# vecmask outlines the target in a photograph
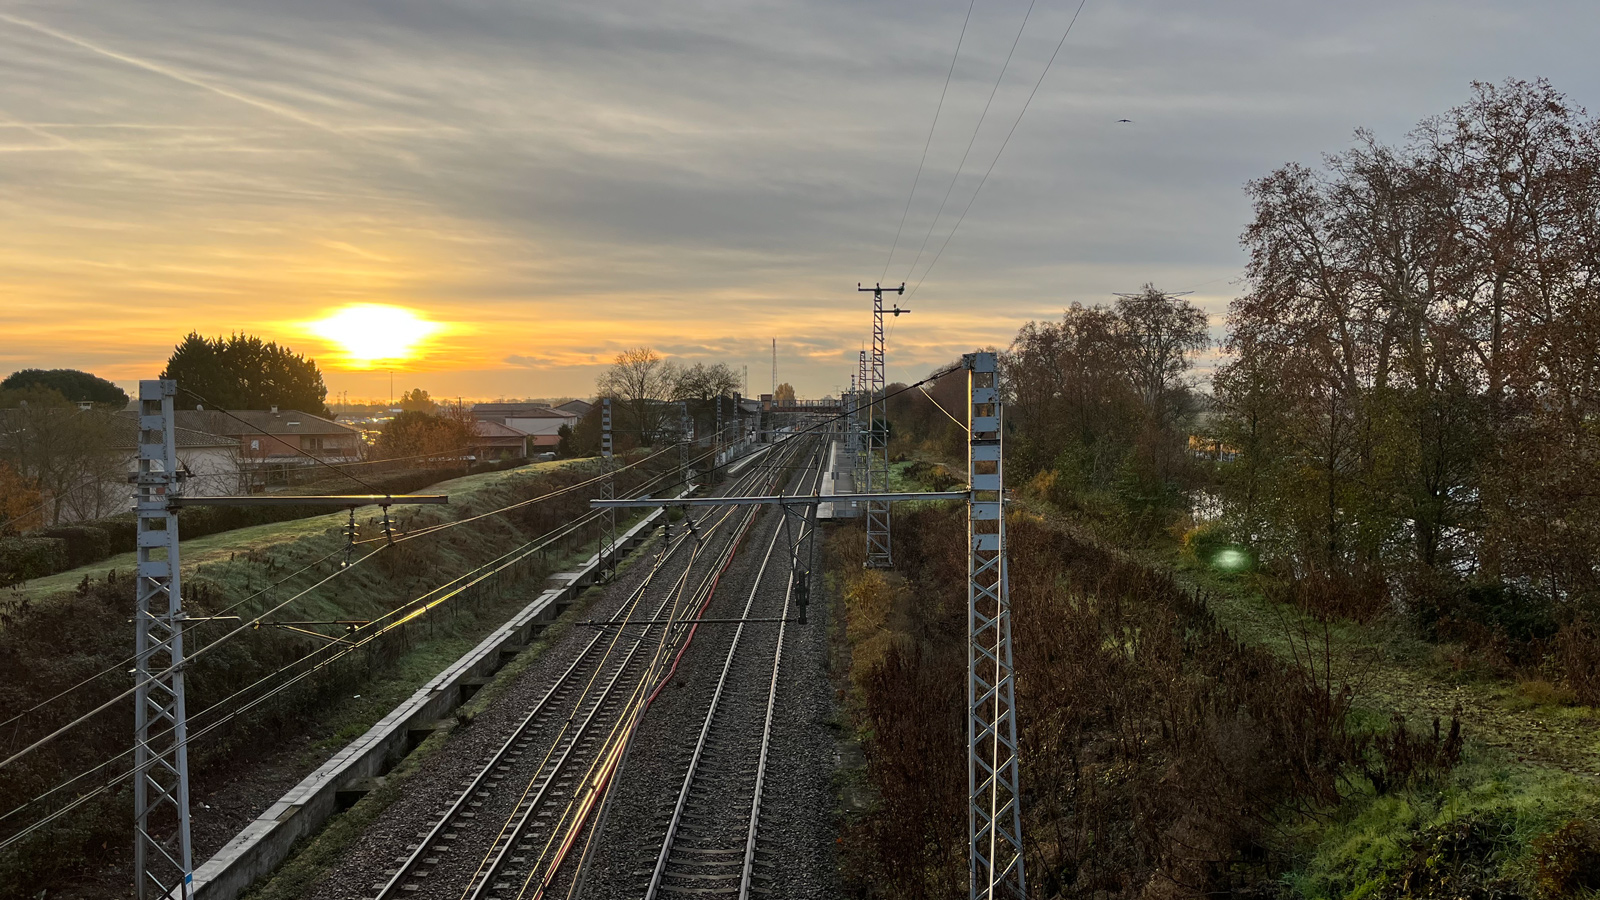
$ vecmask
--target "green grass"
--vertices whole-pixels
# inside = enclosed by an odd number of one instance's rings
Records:
[[[343,547],[342,529],[348,521],[348,513],[344,510],[326,515],[249,527],[183,541],[181,565],[185,573],[203,569],[216,580],[228,580],[226,574],[215,578],[216,566],[232,561],[241,554],[285,552],[307,561]],[[448,494],[450,503],[443,506],[395,506],[390,509],[392,520],[407,521],[412,528],[456,519],[500,505],[499,496],[516,484],[585,460],[563,460],[531,464],[499,472],[481,473],[447,481],[429,488],[428,493]],[[14,589],[34,600],[73,589],[86,576],[95,581],[102,580],[109,571],[131,572],[137,564],[134,553],[124,553],[87,565],[28,582]],[[359,507],[356,512],[362,539],[376,536],[380,530],[371,520],[381,519],[381,510],[375,506]]]
[[[1463,819],[1496,822],[1506,829],[1502,875],[1531,893],[1533,880],[1532,840],[1573,819],[1600,816],[1600,710],[1575,704],[1548,684],[1529,685],[1470,666],[1463,668],[1449,662],[1460,648],[1424,642],[1403,622],[1389,617],[1367,625],[1349,621],[1319,622],[1297,608],[1267,599],[1253,575],[1223,573],[1168,546],[1146,550],[1153,562],[1171,569],[1181,581],[1204,593],[1221,624],[1241,640],[1269,648],[1281,656],[1331,665],[1336,678],[1347,680],[1356,691],[1355,727],[1376,730],[1398,713],[1419,730],[1459,712],[1466,741],[1464,759],[1446,779],[1380,797],[1359,777],[1340,806],[1292,830],[1293,851],[1300,862],[1285,879],[1296,894],[1309,898],[1364,897],[1379,889],[1413,854],[1409,847],[1420,834]]]

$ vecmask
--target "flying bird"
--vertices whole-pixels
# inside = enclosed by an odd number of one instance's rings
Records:
[[[1117,120],[1117,123],[1126,123],[1131,124],[1133,120],[1124,118]]]

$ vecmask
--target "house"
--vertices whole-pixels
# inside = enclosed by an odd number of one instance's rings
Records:
[[[227,437],[234,441],[241,471],[245,474],[246,489],[252,491],[288,485],[290,470],[325,463],[338,465],[360,460],[362,443],[361,432],[356,428],[296,410],[284,410],[274,407],[269,410],[236,410],[226,413],[204,409],[178,411],[176,422],[178,426]]]
[[[296,410],[284,410],[274,407],[267,411],[248,410],[225,413],[206,410],[182,410],[177,413],[177,425],[233,438],[237,441],[241,457],[246,463],[297,465],[315,465],[317,461],[336,463],[354,462],[360,458],[360,431],[356,428]]]
[[[557,411],[569,413],[575,416],[579,419],[583,418],[593,407],[592,403],[579,399],[574,399],[558,405],[553,408]]]
[[[495,460],[527,457],[529,436],[523,433],[498,422],[479,420],[474,423],[474,430],[477,437],[472,451],[478,460]]]
[[[174,436],[180,471],[185,477],[181,488],[186,496],[220,496],[237,495],[248,488],[243,475],[237,440],[228,436],[209,433],[175,423]],[[119,453],[126,456],[126,473],[131,476],[137,472],[138,442],[138,412],[119,412],[112,417],[116,421],[110,445]],[[131,486],[124,480],[112,492],[131,504]],[[180,410],[176,418],[181,421],[184,415]]]
[[[474,404],[471,411],[475,418],[481,421],[489,421],[504,424],[507,417],[530,414],[538,410],[550,410],[548,404],[542,403],[520,402],[488,402]]]
[[[559,443],[559,431],[562,426],[576,427],[580,416],[539,404],[517,403],[481,403],[474,406],[472,412],[479,421],[495,422],[528,436],[528,451],[533,452],[534,448],[553,448]]]
[[[28,478],[37,480],[47,502],[43,518],[48,523],[68,523],[92,520],[130,509],[133,498],[129,477],[136,472],[139,441],[137,413],[66,407],[24,408],[0,410],[0,457]],[[215,496],[237,493],[241,484],[235,442],[226,437],[178,427],[174,437],[180,469],[187,477],[183,489],[191,495]]]

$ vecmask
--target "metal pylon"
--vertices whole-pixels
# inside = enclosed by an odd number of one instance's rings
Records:
[[[193,874],[191,853],[183,642],[184,617],[180,579],[178,519],[168,500],[179,491],[178,465],[175,448],[174,401],[178,383],[172,380],[140,381],[139,447],[134,499],[137,518],[136,638],[135,753],[133,770],[135,845],[134,873],[136,898],[190,898]]]
[[[689,465],[689,457],[691,432],[687,401],[679,401],[680,420],[679,425],[680,477],[686,481],[690,479],[692,474]]]
[[[871,289],[858,286],[858,291],[870,291],[873,295],[873,340],[868,387],[868,491],[889,491],[888,444],[888,429],[885,390],[885,344],[883,294],[885,290],[879,283]],[[893,568],[892,551],[890,503],[878,501],[867,501],[867,536],[868,542],[866,566],[870,568]],[[902,283],[900,287],[886,289],[902,295],[906,286]],[[908,311],[896,307],[891,312],[896,316]]]
[[[963,357],[969,376],[969,513],[968,656],[969,830],[970,897],[974,900],[1022,900],[1026,897],[1022,845],[1017,732],[1004,513],[1002,413],[995,353],[979,352]]]
[[[615,469],[613,456],[612,409],[611,397],[601,399],[601,450],[604,479],[600,486],[600,499],[615,499]],[[616,573],[616,532],[615,509],[608,509],[604,518],[603,529],[604,540],[601,560],[602,580],[610,580]]]
[[[870,490],[869,474],[867,464],[868,456],[867,433],[870,393],[868,393],[868,378],[867,355],[865,349],[859,352],[859,368],[857,382],[856,413],[855,419],[856,441],[852,448],[854,456],[854,483],[856,492],[864,492]]]

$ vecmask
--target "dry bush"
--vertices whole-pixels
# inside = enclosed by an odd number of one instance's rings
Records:
[[[1386,615],[1392,608],[1390,595],[1381,575],[1376,572],[1340,571],[1310,571],[1264,580],[1263,586],[1269,599],[1294,605],[1320,621],[1341,620],[1370,623]]]
[[[1383,773],[1421,771],[1428,753],[1417,738],[1390,736],[1391,756],[1346,732],[1351,691],[1258,648],[1242,645],[1219,628],[1203,599],[1183,591],[1170,576],[1038,519],[1019,514],[1010,518],[1010,564],[1029,872],[1034,896],[1172,897],[1245,890],[1270,883],[1282,866],[1268,839],[1285,811],[1310,812],[1338,800],[1341,780],[1357,758],[1373,752]],[[927,509],[900,515],[895,554],[917,602],[904,621],[891,625],[909,643],[894,648],[859,681],[866,708],[868,778],[880,799],[846,842],[847,870],[859,896],[956,899],[965,893],[965,727],[961,717],[965,671],[965,527],[959,512]]]
[[[1600,628],[1586,618],[1580,618],[1560,628],[1552,642],[1552,654],[1565,682],[1572,690],[1580,702],[1589,705],[1600,705]]]
[[[1387,794],[1414,783],[1431,779],[1448,772],[1461,760],[1462,739],[1458,712],[1452,716],[1448,729],[1442,731],[1441,719],[1433,719],[1431,735],[1419,735],[1407,728],[1404,716],[1394,715],[1389,730],[1360,742],[1361,751],[1354,756],[1357,767],[1379,794]]]
[[[1600,832],[1587,820],[1575,819],[1548,833],[1534,839],[1533,846],[1536,869],[1536,883],[1541,897],[1551,900],[1581,896],[1600,888]]]

